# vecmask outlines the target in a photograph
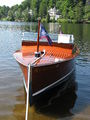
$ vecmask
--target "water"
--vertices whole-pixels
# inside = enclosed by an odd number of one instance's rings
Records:
[[[62,24],[62,31],[65,33],[69,33],[74,34],[75,38],[75,43],[79,46],[80,50],[80,55],[77,57],[76,62],[76,75],[71,77],[71,78],[65,85],[55,88],[54,90],[47,94],[39,98],[35,105],[30,108],[29,109],[29,119],[32,120],[84,120],[90,120],[90,25],[86,24]],[[23,80],[22,82],[23,77],[22,73],[18,65],[14,59],[13,56],[13,52],[14,54],[15,50],[20,49],[21,45],[22,36],[22,32],[37,32],[37,23],[11,22],[0,22],[0,120],[24,120],[25,116],[25,103],[26,105],[25,94],[23,84]],[[50,34],[51,37],[55,39],[57,38],[54,38],[54,34],[57,35],[58,31],[58,24],[54,24],[50,23],[52,24],[45,24],[46,28]],[[69,86],[68,90],[64,90],[67,85]],[[73,81],[72,85],[70,81],[71,80]]]

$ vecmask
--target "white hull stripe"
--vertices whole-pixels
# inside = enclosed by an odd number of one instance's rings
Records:
[[[62,82],[62,80],[69,76],[74,70],[74,67],[70,72],[63,77],[57,81],[42,89],[37,92],[32,94],[32,96],[35,96],[43,92],[56,84],[60,82]]]

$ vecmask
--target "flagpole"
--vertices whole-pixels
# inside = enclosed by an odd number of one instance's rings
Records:
[[[39,40],[40,28],[40,20],[42,19],[38,18],[38,31],[37,44],[37,52],[39,52]]]

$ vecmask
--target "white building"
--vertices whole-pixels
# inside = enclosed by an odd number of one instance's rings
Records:
[[[56,21],[60,16],[60,13],[58,9],[57,11],[55,7],[50,9],[49,8],[48,12],[50,16],[51,21],[54,17]]]
[[[32,17],[33,13],[33,12],[30,8],[29,13]]]

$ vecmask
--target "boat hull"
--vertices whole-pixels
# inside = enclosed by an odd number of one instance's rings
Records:
[[[41,56],[37,58],[36,56],[35,58],[35,52],[37,47],[36,46],[36,42],[26,41],[22,41],[22,46],[21,50],[19,50],[14,53],[14,57],[19,64],[21,68],[24,75],[24,84],[26,92],[27,94],[28,92],[28,87],[29,85],[30,106],[32,102],[31,102],[33,97],[41,94],[44,93],[50,89],[66,81],[69,76],[71,75],[75,68],[74,64],[74,60],[75,58],[79,53],[79,51],[77,47],[72,44],[63,44],[53,43],[52,46],[48,46],[46,42],[40,42],[39,51],[41,51]]]
[[[27,87],[28,73],[30,72],[30,77],[31,81],[30,84],[31,88],[32,88],[30,92],[32,93],[32,96],[35,96],[44,92],[48,90],[49,89],[50,89],[63,82],[66,80],[67,80],[67,79],[74,70],[75,68],[74,63],[74,59],[72,59],[67,61],[61,62],[59,62],[55,64],[51,64],[43,66],[31,66],[31,70],[32,71],[28,71],[28,67],[23,65],[24,64],[21,64],[19,63],[20,66],[24,75],[25,80],[24,81],[24,85],[27,92]]]

